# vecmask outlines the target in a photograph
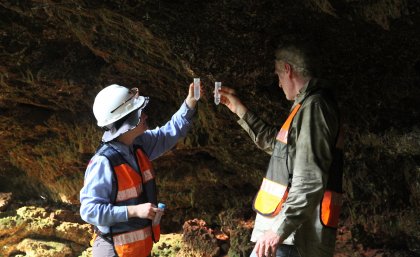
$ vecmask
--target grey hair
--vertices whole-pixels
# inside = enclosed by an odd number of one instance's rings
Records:
[[[303,78],[310,78],[313,76],[313,72],[308,55],[306,54],[305,49],[294,45],[280,45],[275,52],[276,62],[282,61],[291,65],[293,70]]]

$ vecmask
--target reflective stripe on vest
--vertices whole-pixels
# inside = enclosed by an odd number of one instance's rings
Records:
[[[120,246],[125,244],[129,244],[137,241],[144,240],[148,237],[152,236],[151,235],[151,231],[150,227],[146,227],[146,228],[138,230],[120,234],[113,236],[113,238],[115,246]]]
[[[124,201],[138,197],[141,193],[142,189],[142,179],[138,173],[131,167],[127,164],[122,164],[113,168],[117,177],[118,185],[118,189],[116,198],[116,202]]]
[[[282,185],[268,179],[264,178],[260,189],[261,190],[273,195],[273,196],[278,198],[282,198],[287,188],[287,186]]]
[[[153,246],[153,243],[151,235],[151,230],[149,226],[143,229],[117,235],[113,237],[115,249],[119,257],[145,257],[149,256]]]
[[[139,165],[141,168],[143,183],[146,183],[155,178],[155,176],[153,170],[152,165],[150,161],[146,155],[145,155],[141,149],[137,149],[136,153],[137,153]]]

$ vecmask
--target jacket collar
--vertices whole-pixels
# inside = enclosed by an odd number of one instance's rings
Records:
[[[312,78],[302,87],[300,91],[297,95],[294,101],[294,103],[292,107],[293,108],[298,104],[302,102],[307,96],[318,88],[317,83],[318,85],[318,79],[314,78]]]

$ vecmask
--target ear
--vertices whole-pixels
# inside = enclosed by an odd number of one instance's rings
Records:
[[[288,63],[284,63],[284,69],[286,73],[289,77],[292,75],[292,68],[290,64]]]

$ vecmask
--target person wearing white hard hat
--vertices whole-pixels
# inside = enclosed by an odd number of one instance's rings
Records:
[[[147,121],[148,117],[144,111],[149,101],[148,97],[140,96],[137,88],[130,89],[114,84],[105,88],[98,93],[94,101],[93,110],[98,126],[105,130],[101,145],[91,159],[85,171],[84,185],[80,192],[80,213],[83,220],[93,225],[95,232],[92,241],[92,252],[94,257],[135,257],[145,257],[150,256],[153,244],[159,240],[160,234],[160,225],[152,222],[157,212],[163,211],[157,208],[157,202],[155,176],[151,162],[175,145],[179,138],[185,137],[191,126],[197,100],[193,97],[194,86],[190,83],[188,95],[180,108],[165,125],[152,130],[148,128]]]

